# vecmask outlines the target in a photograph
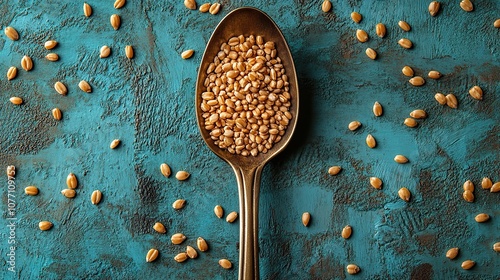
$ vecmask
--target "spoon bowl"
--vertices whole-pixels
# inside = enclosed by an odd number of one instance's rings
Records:
[[[240,213],[239,280],[259,279],[258,238],[258,201],[261,173],[265,164],[284,149],[289,142],[295,129],[298,117],[299,101],[299,92],[295,68],[292,56],[285,39],[279,28],[267,14],[255,8],[243,7],[234,10],[224,17],[214,31],[207,44],[198,72],[195,103],[197,122],[202,137],[209,148],[217,155],[228,163],[234,170],[237,180],[239,193]],[[207,70],[220,50],[221,45],[232,37],[241,35],[247,37],[251,35],[263,37],[265,41],[270,41],[274,42],[286,75],[288,76],[290,99],[291,106],[289,108],[292,117],[280,141],[276,143],[265,153],[260,152],[255,156],[245,156],[234,154],[217,146],[211,138],[209,131],[205,129],[205,121],[200,105],[202,101],[202,93],[207,90],[204,84],[207,74]]]

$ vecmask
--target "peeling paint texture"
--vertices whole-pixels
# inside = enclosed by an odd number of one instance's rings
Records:
[[[296,133],[289,147],[265,167],[262,176],[260,203],[260,270],[262,279],[480,279],[499,279],[500,256],[491,246],[500,240],[500,194],[480,189],[483,176],[500,182],[500,31],[492,25],[500,15],[500,1],[474,0],[474,12],[464,12],[457,1],[441,1],[441,10],[435,18],[428,14],[429,1],[400,0],[374,1],[333,1],[330,13],[321,12],[321,1],[287,0],[222,0],[219,15],[186,9],[182,1],[129,0],[123,8],[114,10],[113,1],[88,0],[94,11],[88,18],[83,15],[83,1],[0,1],[0,27],[13,26],[21,38],[14,42],[0,32],[0,153],[1,171],[11,164],[17,166],[15,198],[16,206],[16,272],[9,272],[8,183],[4,174],[1,180],[0,279],[238,279],[239,220],[231,224],[213,214],[214,205],[221,204],[227,214],[238,209],[237,185],[232,169],[205,146],[196,126],[194,96],[197,71],[207,40],[222,17],[237,7],[254,6],[269,14],[283,31],[294,57],[300,88],[300,117]],[[181,264],[173,259],[189,245],[195,247],[199,236],[207,240],[210,249]],[[77,176],[79,183],[74,200],[59,194],[70,171]],[[400,71],[406,64],[427,81],[422,87],[414,87]],[[439,105],[433,97],[438,92],[457,95],[458,109]],[[402,124],[414,109],[423,109],[429,114],[413,129]],[[469,179],[476,185],[474,204],[462,199],[463,183]],[[470,98],[468,90],[475,85],[482,87],[485,96],[481,101]],[[19,65],[24,54],[33,58],[34,70],[26,72]],[[174,175],[167,179],[159,171],[161,162],[169,163]],[[144,260],[150,248],[159,249],[159,258],[150,264]],[[356,29],[366,30],[370,38],[365,44],[355,40]],[[182,245],[173,245],[169,237],[178,232],[188,237]],[[57,80],[69,87],[67,96],[59,95],[53,88]],[[411,200],[405,203],[396,193],[403,186],[411,191]],[[386,38],[375,36],[375,25],[380,22],[387,26]],[[91,193],[98,189],[104,195],[99,205],[91,205]],[[385,108],[382,116],[375,118],[371,109],[376,100]],[[109,21],[111,14],[121,15],[121,27],[115,31]],[[461,249],[456,260],[446,259],[445,252],[454,246]],[[348,274],[345,267],[352,262],[362,269],[356,277]],[[354,234],[347,240],[340,236],[343,226],[351,224]],[[23,189],[32,184],[40,189],[38,196],[26,196]],[[187,181],[177,181],[174,174],[182,169],[192,174]],[[381,190],[374,189],[368,182],[373,175],[384,182]],[[88,81],[94,91],[86,94],[77,87],[81,80]],[[40,231],[37,224],[44,219],[54,223],[52,230]],[[9,82],[5,74],[11,65],[18,68],[18,76]],[[231,260],[233,268],[225,271],[217,263],[222,257]],[[404,37],[414,42],[412,49],[402,49],[397,42]],[[168,232],[162,235],[152,230],[155,222],[163,222]],[[467,272],[459,266],[466,259],[475,260],[476,266]],[[99,58],[99,49],[106,44],[112,49],[109,58]],[[480,213],[490,214],[490,221],[478,224],[473,218]],[[171,203],[180,198],[187,200],[184,209],[174,210]],[[57,40],[59,44],[50,52],[42,46],[46,40]],[[396,164],[392,158],[398,154],[407,156],[409,164]],[[328,174],[329,166],[339,165],[343,169],[336,177]],[[50,111],[57,106],[62,112],[62,121],[54,120]],[[354,133],[346,128],[353,119],[363,123]],[[411,31],[405,32],[396,25],[401,19],[411,24]],[[378,141],[372,150],[364,142],[369,133]],[[379,54],[376,60],[369,59],[364,52],[369,46]],[[301,213],[311,212],[309,227],[302,226]],[[354,23],[349,16],[355,10],[364,16],[360,23]],[[23,97],[24,103],[16,107],[8,101],[11,96]],[[129,60],[125,55],[126,44],[134,47],[135,58]],[[444,74],[438,81],[426,77],[432,69]],[[193,57],[184,61],[179,54],[188,49],[195,50]],[[54,63],[44,58],[52,51],[61,57]],[[108,147],[114,138],[122,141],[115,150]]]

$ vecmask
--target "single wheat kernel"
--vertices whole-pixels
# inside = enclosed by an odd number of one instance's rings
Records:
[[[222,217],[224,213],[224,211],[222,207],[223,206],[217,205],[214,208],[214,212],[215,214],[219,219],[222,218]]]
[[[351,15],[352,20],[356,23],[359,23],[362,19],[362,15],[360,13],[356,12],[352,12]]]
[[[481,88],[478,86],[473,86],[469,91],[469,93],[473,98],[478,100],[482,100],[483,96],[483,92]]]
[[[202,4],[199,8],[199,11],[203,13],[204,13],[208,12],[211,5],[211,3],[206,3]]]
[[[445,96],[446,98],[447,103],[446,103],[448,107],[453,108],[457,108],[458,106],[458,101],[455,95],[453,94],[448,94]]]
[[[23,103],[23,99],[19,97],[12,97],[9,99],[12,104],[17,105],[21,105]]]
[[[147,253],[146,258],[146,262],[152,262],[156,260],[159,254],[159,251],[156,249],[150,249]]]
[[[99,204],[102,198],[102,192],[98,190],[95,190],[91,195],[91,203],[95,205]]]
[[[428,10],[431,16],[433,16],[433,17],[437,15],[439,11],[440,7],[440,2],[436,1],[432,1],[429,5]]]
[[[493,24],[495,28],[500,28],[500,19],[496,19],[494,22],[494,24]]]
[[[60,109],[59,108],[55,108],[53,109],[52,110],[52,115],[55,120],[61,120],[62,118],[62,113]]]
[[[32,196],[36,196],[39,192],[38,188],[34,186],[29,186],[25,188],[25,194]]]
[[[188,253],[182,252],[178,254],[174,257],[174,260],[180,263],[185,261],[189,258],[187,254]]]
[[[176,210],[180,210],[180,209],[184,208],[185,204],[186,204],[186,200],[182,199],[179,199],[175,201],[172,205],[172,207]]]
[[[187,59],[191,57],[192,57],[193,53],[194,55],[194,50],[190,49],[185,51],[184,50],[181,54],[181,56],[183,59]]]
[[[176,245],[181,244],[186,238],[186,236],[181,233],[177,233],[173,235],[172,234],[171,241],[172,243]]]
[[[434,70],[430,70],[432,71],[429,71],[428,76],[429,78],[434,79],[438,79],[442,77],[442,74],[438,71]]]
[[[467,260],[463,262],[462,262],[461,266],[464,270],[468,270],[475,266],[475,262],[471,260]]]
[[[459,252],[459,248],[457,247],[453,247],[455,248],[450,248],[446,253],[446,257],[450,259],[455,259],[457,256]]]
[[[65,189],[61,191],[61,195],[62,193],[65,197],[70,198],[74,198],[76,195],[76,191],[73,189]]]
[[[470,191],[464,191],[463,194],[463,199],[468,202],[474,202],[474,194]]]
[[[184,0],[184,4],[186,8],[193,10],[197,9],[196,8],[196,1],[194,0]]]
[[[349,130],[354,131],[358,129],[361,125],[362,124],[358,121],[353,121],[349,123],[348,128]]]
[[[418,124],[418,123],[415,119],[411,118],[407,118],[404,120],[404,124],[409,127],[413,128],[417,126]]]
[[[425,84],[425,80],[420,76],[416,76],[412,78],[408,82],[414,86],[421,86]]]
[[[341,166],[333,166],[328,169],[328,173],[333,176],[338,174],[342,169]]]
[[[368,41],[369,37],[366,31],[362,30],[363,29],[358,29],[356,32],[356,37],[359,42],[363,43],[367,41]]]
[[[106,58],[111,54],[111,50],[108,46],[104,45],[106,46],[102,46],[100,50],[100,58]]]
[[[197,252],[193,247],[188,245],[187,247],[186,245],[186,253],[189,258],[193,259],[198,257],[198,253]]]
[[[164,163],[163,162],[160,166],[160,170],[163,176],[168,177],[166,178],[170,177],[171,173],[171,170],[168,164]]]
[[[436,101],[441,105],[443,105],[447,104],[447,100],[445,95],[441,93],[436,93],[434,97],[435,97]]]
[[[310,213],[308,212],[304,212],[302,215],[302,222],[305,227],[307,227],[309,224],[311,217]]]
[[[352,275],[357,274],[360,270],[360,269],[357,265],[353,264],[348,264],[346,268],[348,273]]]
[[[120,139],[114,139],[110,144],[110,148],[113,149],[117,148],[120,145],[121,141]]]
[[[164,225],[162,223],[158,222],[157,222],[153,225],[153,229],[157,232],[163,234],[167,233],[166,232],[166,229]]]
[[[39,221],[39,226],[40,230],[45,231],[50,229],[54,226],[53,225],[51,222],[47,221],[41,221],[40,223]]]
[[[409,201],[411,197],[411,193],[410,192],[407,188],[403,187],[404,188],[401,188],[398,192],[399,197],[403,200],[407,202]]]
[[[221,7],[220,3],[214,3],[210,6],[209,11],[209,13],[213,15],[216,15],[220,10],[220,5]]]
[[[467,180],[463,185],[463,187],[464,191],[468,191],[473,192],[475,188],[474,189],[474,185],[471,180]]]
[[[469,12],[473,11],[474,7],[473,8],[473,3],[469,0],[463,0],[460,2],[460,6],[464,11]]]
[[[232,265],[232,264],[229,260],[225,259],[220,259],[219,262],[218,262],[221,267],[225,269],[231,269]]]
[[[427,118],[427,114],[424,110],[420,109],[417,109],[411,112],[410,113],[410,117],[412,117],[418,119],[423,119]]]
[[[349,239],[352,234],[352,227],[350,225],[346,225],[342,230],[341,235],[344,239]]]
[[[17,31],[17,30],[10,26],[7,26],[4,31],[6,36],[10,39],[14,41],[18,40],[19,39],[19,35]]]
[[[229,213],[226,218],[226,221],[230,223],[232,223],[237,219],[238,215],[238,213],[234,211],[230,213]]]
[[[114,7],[115,9],[119,9],[123,7],[126,3],[126,0],[116,0],[114,3]]]
[[[491,217],[487,214],[485,213],[481,213],[475,216],[475,221],[479,223],[483,223],[489,220],[490,218]]]
[[[28,56],[23,56],[22,60],[21,61],[21,66],[25,71],[29,71],[32,70],[33,66],[33,62],[31,58]]]
[[[17,67],[13,66],[12,66],[8,69],[7,74],[7,79],[10,80],[14,79],[17,75]]]
[[[83,8],[83,10],[85,17],[90,17],[92,14],[92,8],[88,3],[84,3]]]
[[[376,189],[381,189],[383,183],[381,179],[377,177],[370,177],[370,182],[371,186],[375,188]]]
[[[326,13],[330,11],[332,7],[332,5],[330,1],[328,0],[324,0],[322,4],[322,11]]]
[[[111,15],[110,19],[110,23],[114,30],[118,30],[120,27],[121,23],[121,19],[119,15],[115,14],[114,14],[112,15]]]
[[[485,176],[482,180],[481,185],[482,189],[491,189],[493,184],[490,178],[486,177]]]
[[[134,56],[134,50],[132,46],[131,45],[127,45],[125,48],[125,55],[128,59],[132,59]]]
[[[383,108],[379,102],[375,102],[373,106],[373,112],[376,117],[378,117],[382,115],[383,113]]]
[[[66,179],[66,183],[68,187],[68,188],[72,189],[76,189],[78,185],[78,181],[74,173],[69,173]]]
[[[413,44],[412,43],[409,39],[405,38],[403,38],[399,40],[398,43],[400,46],[406,49],[408,49],[412,48]]]
[[[83,92],[90,93],[92,92],[92,88],[88,82],[84,80],[81,80],[78,85],[79,87]]]
[[[370,134],[368,134],[366,138],[366,143],[369,148],[375,148],[377,144],[376,141],[376,139]]]
[[[185,181],[183,180],[189,179],[187,178],[191,175],[188,172],[184,171],[178,171],[176,174],[176,179],[180,181]]]
[[[382,23],[378,23],[376,26],[376,33],[378,37],[383,38],[385,37],[386,33],[386,26],[383,24]]]
[[[414,76],[414,72],[412,68],[409,66],[404,66],[402,69],[403,76],[404,75],[408,77],[412,77]]]
[[[407,22],[403,21],[399,21],[398,24],[401,29],[407,32],[411,30],[411,27]]]
[[[56,47],[58,43],[57,41],[53,40],[49,40],[44,43],[44,47],[48,50],[50,50]]]
[[[396,155],[394,159],[395,162],[402,164],[407,163],[409,161],[405,156],[401,155]]]
[[[365,51],[366,54],[370,59],[375,60],[377,57],[377,52],[371,48],[367,48]]]
[[[197,240],[197,246],[200,251],[204,252],[208,250],[208,245],[206,241],[202,237],[198,237]]]
[[[493,193],[500,192],[500,182],[495,182],[490,189],[490,192]]]
[[[58,81],[54,84],[54,88],[58,94],[59,93],[61,95],[66,95],[68,91],[67,88],[62,82]]]
[[[497,252],[500,252],[500,242],[498,242],[493,245],[493,250]]]
[[[14,165],[9,165],[11,166],[7,166],[6,171],[6,173],[10,180],[11,177],[15,177],[16,169]]]
[[[54,53],[50,53],[46,55],[45,58],[50,61],[55,62],[53,61],[58,61],[59,59],[59,58],[58,54]]]

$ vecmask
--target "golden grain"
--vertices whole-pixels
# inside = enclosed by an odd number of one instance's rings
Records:
[[[117,148],[120,145],[121,141],[120,139],[114,139],[110,144],[110,148],[113,149]]]
[[[47,221],[41,221],[40,220],[39,225],[40,230],[45,231],[50,229],[54,226],[53,225],[51,222]]]
[[[186,253],[189,258],[193,259],[198,257],[198,253],[197,252],[193,247],[188,245],[187,247],[186,245]]]
[[[356,12],[352,12],[351,14],[351,18],[355,23],[359,23],[362,19],[362,15],[360,13]]]
[[[373,188],[377,189],[381,189],[383,184],[382,180],[380,178],[376,177],[370,177],[370,184]]]
[[[184,0],[184,4],[186,8],[193,10],[197,9],[196,8],[196,1],[194,0]]]
[[[457,256],[459,252],[459,248],[457,247],[453,247],[455,248],[450,248],[446,253],[446,257],[450,259],[455,259]]]
[[[186,200],[182,199],[179,199],[175,201],[172,205],[172,207],[176,210],[180,210],[180,209],[184,208],[185,204],[186,204]]]
[[[478,86],[473,86],[469,91],[469,93],[474,99],[481,100],[483,99],[483,93],[482,89]]]
[[[206,241],[202,237],[198,237],[197,240],[197,246],[200,251],[204,252],[208,250],[208,245]]]
[[[434,70],[430,70],[432,71],[429,71],[428,76],[429,78],[434,79],[438,79],[442,77],[442,74],[438,71]]]
[[[398,24],[399,27],[403,30],[407,32],[411,30],[411,27],[407,22],[403,21],[399,21]]]
[[[342,230],[341,235],[344,239],[349,239],[352,234],[352,227],[350,225],[346,225]]]
[[[187,253],[183,252],[182,252],[178,254],[174,257],[174,260],[179,263],[186,261],[188,258],[188,257]]]
[[[229,260],[225,259],[220,259],[219,262],[218,262],[221,267],[225,269],[229,269],[232,267],[232,263]]]
[[[427,114],[424,110],[420,109],[417,109],[410,112],[410,117],[412,117],[418,119],[423,119],[427,118]]]
[[[121,23],[121,19],[119,15],[115,14],[114,14],[110,16],[110,23],[114,30],[118,30],[120,27]]]
[[[92,8],[88,3],[84,3],[83,8],[84,15],[87,17],[90,17],[92,14]]]
[[[411,196],[411,194],[409,190],[405,187],[404,187],[402,188],[398,191],[398,193],[399,197],[403,200],[407,202],[410,200]]]
[[[368,41],[369,38],[367,32],[361,29],[358,29],[356,32],[356,37],[359,42],[363,43],[367,41]]]
[[[353,264],[348,264],[346,268],[348,273],[352,275],[357,274],[360,270],[360,269],[357,265]]]
[[[365,51],[366,54],[370,59],[375,60],[377,57],[377,52],[371,48],[367,48]]]
[[[489,220],[490,218],[491,217],[487,214],[485,213],[481,213],[475,216],[475,221],[479,223],[483,223]]]
[[[67,88],[62,82],[58,81],[54,84],[54,88],[58,94],[59,93],[61,95],[66,95],[68,91]]]
[[[353,121],[349,123],[348,128],[349,130],[354,131],[358,129],[361,125],[362,124],[358,121]]]
[[[134,50],[132,46],[131,45],[127,45],[125,48],[125,55],[128,59],[132,59],[134,56]]]
[[[403,164],[407,163],[409,161],[405,156],[401,155],[396,155],[394,159],[394,161],[398,163]]]
[[[187,59],[191,57],[192,57],[193,53],[194,55],[194,50],[190,49],[185,51],[184,50],[181,54],[181,56],[183,59]]]
[[[408,127],[414,128],[415,127],[419,124],[418,123],[415,119],[411,118],[407,118],[404,120],[404,124]]]
[[[333,176],[338,174],[342,169],[342,167],[340,166],[333,166],[328,169],[328,173]]]
[[[100,48],[100,58],[107,58],[111,53],[111,49],[109,47],[105,45]]]
[[[402,69],[403,76],[404,75],[408,77],[412,77],[414,76],[414,72],[412,68],[409,66],[404,66]]]
[[[61,120],[62,118],[62,113],[60,109],[59,108],[55,108],[53,109],[52,110],[52,115],[55,120]]]
[[[114,7],[115,9],[119,9],[123,7],[126,3],[126,0],[116,0],[114,3]]]
[[[493,250],[497,252],[500,252],[500,242],[498,242],[493,245]]]
[[[50,61],[55,62],[53,61],[58,61],[59,59],[59,58],[58,54],[54,53],[50,53],[46,55],[45,58]]]
[[[164,163],[163,162],[160,166],[160,170],[163,176],[168,177],[166,178],[170,177],[171,173],[171,170],[168,164]]]
[[[447,102],[446,96],[444,94],[440,93],[436,93],[434,97],[437,102],[441,105],[445,105]]]
[[[23,103],[23,99],[19,97],[12,97],[9,99],[12,104],[17,105],[21,105]]]
[[[32,196],[36,196],[39,192],[38,188],[34,186],[29,186],[25,188],[25,194],[28,195]]]
[[[462,262],[461,266],[464,270],[468,270],[475,266],[476,263],[474,261],[470,260],[465,260],[467,261]]]
[[[413,44],[412,43],[409,39],[405,38],[403,38],[399,40],[398,43],[400,46],[406,49],[408,49],[412,48]]]
[[[330,1],[328,0],[324,0],[322,4],[322,11],[326,13],[330,11],[332,7],[332,5]]]
[[[493,184],[490,178],[486,177],[485,176],[482,180],[481,185],[482,189],[491,189]]]
[[[157,222],[153,225],[153,229],[157,232],[163,234],[167,233],[166,232],[166,229],[164,225],[162,223],[158,222]]]
[[[237,219],[238,215],[238,213],[234,211],[230,213],[229,213],[226,218],[226,220],[228,223],[232,223]]]
[[[184,242],[186,238],[186,236],[181,233],[177,233],[173,235],[172,234],[171,241],[172,243],[176,245],[180,244]]]
[[[209,11],[209,13],[213,15],[216,15],[220,10],[221,4],[219,3],[214,3],[210,6]]]
[[[368,134],[365,141],[368,147],[371,148],[375,148],[377,144],[376,139],[370,134]]]
[[[176,174],[176,179],[180,181],[183,181],[189,178],[190,174],[188,172],[184,171],[178,171]]]
[[[102,192],[99,190],[94,190],[92,194],[91,195],[91,203],[95,205],[99,204],[102,198]]]
[[[416,76],[412,78],[408,82],[414,86],[421,86],[425,84],[425,79],[424,81],[423,77],[419,76]]]
[[[385,37],[386,33],[386,26],[382,23],[378,23],[376,26],[376,33],[378,37],[383,38]]]
[[[72,189],[76,189],[78,185],[78,181],[75,174],[73,173],[69,173],[66,179],[66,183],[68,187],[68,188]]]
[[[81,80],[78,85],[79,87],[83,92],[90,93],[92,92],[92,88],[88,82],[84,80]]]
[[[76,191],[73,189],[65,189],[61,191],[61,195],[62,193],[65,197],[70,198],[74,198],[76,195]]]
[[[156,249],[150,249],[147,253],[146,258],[146,262],[152,262],[156,260],[159,254],[159,251]]]
[[[383,113],[383,108],[381,104],[378,101],[374,103],[373,108],[373,114],[377,117],[381,116]]]
[[[214,208],[214,212],[215,214],[219,219],[223,217],[224,211],[222,207],[223,206],[217,205]]]
[[[31,58],[32,57],[27,56],[23,56],[22,60],[21,61],[21,66],[25,71],[29,71],[32,70],[33,66],[33,62]]]
[[[7,78],[8,80],[12,80],[12,79],[16,78],[17,74],[17,68],[18,67],[12,66],[8,69],[7,74]]]
[[[463,194],[463,199],[468,202],[474,202],[474,194],[470,191],[464,191]]]
[[[432,1],[429,5],[428,10],[431,16],[433,16],[433,17],[437,15],[439,11],[440,7],[440,2],[436,1]]]
[[[464,11],[469,12],[473,11],[474,7],[473,8],[473,3],[469,0],[463,0],[460,2],[460,6]]]
[[[500,19],[496,19],[494,22],[494,24],[493,24],[495,28],[500,28]]]
[[[206,3],[202,4],[199,8],[199,11],[203,13],[204,13],[208,12],[211,5],[210,3]]]
[[[467,180],[463,185],[464,192],[465,191],[469,191],[473,192],[475,188],[473,182],[471,180]]]
[[[453,94],[449,94],[445,96],[447,103],[446,103],[448,107],[453,108],[457,108],[458,106],[458,101],[455,95]]]
[[[4,32],[7,37],[12,40],[15,41],[19,39],[19,35],[17,31],[17,30],[10,26],[9,26],[5,28]]]
[[[309,224],[311,217],[310,213],[308,212],[304,212],[302,215],[302,222],[305,227],[307,227]]]

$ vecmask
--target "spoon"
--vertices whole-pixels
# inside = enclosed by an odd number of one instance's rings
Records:
[[[208,42],[198,71],[195,106],[198,126],[203,139],[211,150],[233,168],[238,183],[240,218],[239,264],[239,275],[238,279],[243,280],[259,279],[258,228],[258,204],[261,173],[265,164],[284,149],[289,142],[296,126],[299,106],[299,92],[295,68],[291,54],[285,39],[279,28],[269,16],[256,8],[248,7],[242,7],[234,10],[224,17],[215,29]],[[207,75],[206,70],[219,51],[221,44],[228,41],[231,37],[240,35],[249,36],[249,35],[262,36],[264,40],[274,42],[277,50],[277,55],[281,58],[285,73],[288,77],[290,98],[291,105],[289,109],[292,117],[281,140],[275,144],[267,153],[260,153],[255,156],[244,156],[230,153],[216,145],[210,136],[209,131],[205,129],[205,120],[202,116],[203,112],[200,107],[202,100],[202,93],[207,90],[204,84]]]

